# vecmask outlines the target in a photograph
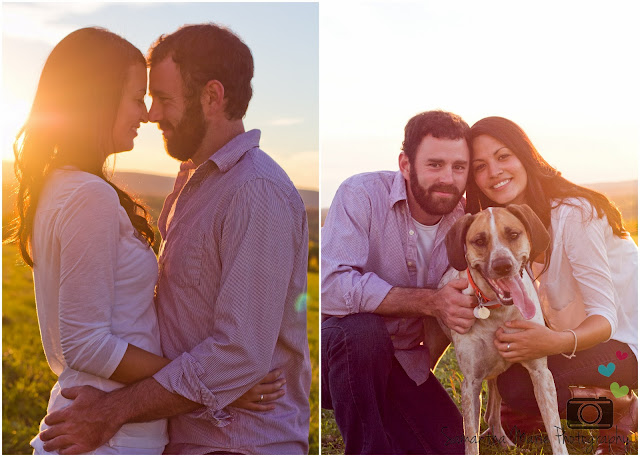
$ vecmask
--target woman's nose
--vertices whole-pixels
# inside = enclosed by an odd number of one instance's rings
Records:
[[[501,167],[498,163],[490,163],[489,166],[490,176],[494,177],[499,175],[503,173],[503,171]]]

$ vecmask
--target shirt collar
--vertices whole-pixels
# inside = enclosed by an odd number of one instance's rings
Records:
[[[407,197],[405,180],[400,170],[398,170],[395,175],[393,179],[388,201],[390,209],[398,202],[403,200],[407,200]]]
[[[249,150],[259,147],[259,142],[261,134],[260,130],[254,129],[238,135],[231,140],[209,157],[209,160],[216,164],[220,171],[224,173],[230,170],[243,156]]]

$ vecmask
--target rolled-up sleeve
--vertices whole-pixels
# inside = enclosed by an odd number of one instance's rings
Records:
[[[89,182],[78,188],[68,199],[59,216],[56,228],[59,234],[60,252],[59,327],[62,350],[66,364],[72,369],[89,373],[108,379],[118,366],[127,348],[127,342],[111,334],[111,319],[114,303],[114,282],[119,231],[119,201],[115,192],[107,183]]]
[[[269,373],[281,327],[285,306],[296,306],[286,301],[290,287],[301,287],[300,294],[305,292],[306,282],[302,286],[291,279],[297,256],[306,255],[308,243],[305,230],[306,217],[302,203],[295,207],[291,201],[295,196],[286,194],[267,179],[254,179],[246,183],[236,192],[226,213],[220,241],[220,262],[222,266],[219,292],[213,310],[214,331],[211,335],[187,353],[184,353],[153,376],[167,390],[206,406],[190,414],[208,419],[218,426],[225,426],[229,421],[229,416],[223,409]]]
[[[572,269],[572,274],[578,285],[584,303],[587,316],[596,315],[601,315],[609,321],[611,328],[611,336],[617,331],[618,324],[615,293],[606,247],[605,231],[610,230],[606,217],[598,218],[596,214],[590,215],[584,207],[568,207],[563,234],[563,247]]]
[[[364,271],[369,255],[369,233],[372,216],[371,202],[364,193],[353,188],[344,182],[336,194],[326,218],[321,234],[321,282],[322,314],[341,316],[364,312],[374,312],[392,288],[390,284],[374,273]]]

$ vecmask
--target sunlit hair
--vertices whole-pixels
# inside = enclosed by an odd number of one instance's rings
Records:
[[[250,50],[240,38],[228,29],[211,23],[205,24],[187,25],[168,35],[162,35],[151,47],[148,54],[148,61],[150,68],[170,56],[180,70],[187,100],[198,97],[208,81],[217,80],[222,84],[226,101],[225,114],[229,120],[240,119],[245,115],[252,93],[251,81],[254,71],[253,58]]]
[[[461,139],[465,139],[470,148],[469,137],[469,125],[459,116],[452,113],[440,110],[434,110],[421,113],[416,115],[409,120],[405,127],[405,136],[402,146],[402,150],[409,160],[410,165],[414,163],[417,149],[424,137],[430,135],[435,138],[456,140]]]
[[[488,135],[506,146],[519,159],[527,173],[527,183],[525,193],[526,202],[539,217],[546,227],[550,227],[551,211],[554,206],[552,199],[559,199],[562,203],[571,204],[564,199],[571,198],[585,198],[595,209],[599,218],[605,215],[615,235],[623,237],[628,234],[623,225],[620,211],[606,196],[600,193],[573,183],[562,177],[560,173],[542,158],[524,131],[516,123],[501,117],[487,117],[474,124],[471,129],[471,141],[481,135]],[[482,193],[475,182],[472,163],[467,185],[467,212],[475,213],[490,206],[500,206]]]
[[[35,212],[45,180],[53,168],[69,165],[102,178],[114,188],[135,229],[152,245],[154,234],[148,220],[148,213],[141,205],[105,177],[104,169],[106,156],[114,152],[113,127],[123,92],[128,70],[134,64],[146,64],[143,54],[133,45],[119,36],[101,28],[84,28],[73,32],[56,45],[45,62],[29,116],[17,136],[14,145],[15,162],[14,166],[19,185],[16,204],[18,215],[8,241],[18,243],[23,259],[29,266],[33,266],[31,242]]]

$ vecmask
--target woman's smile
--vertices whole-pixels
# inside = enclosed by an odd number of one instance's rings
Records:
[[[525,193],[527,185],[527,173],[522,163],[509,148],[499,141],[488,135],[480,135],[473,140],[472,168],[474,178],[480,190],[490,199],[500,205],[504,205],[512,203],[525,203]]]

